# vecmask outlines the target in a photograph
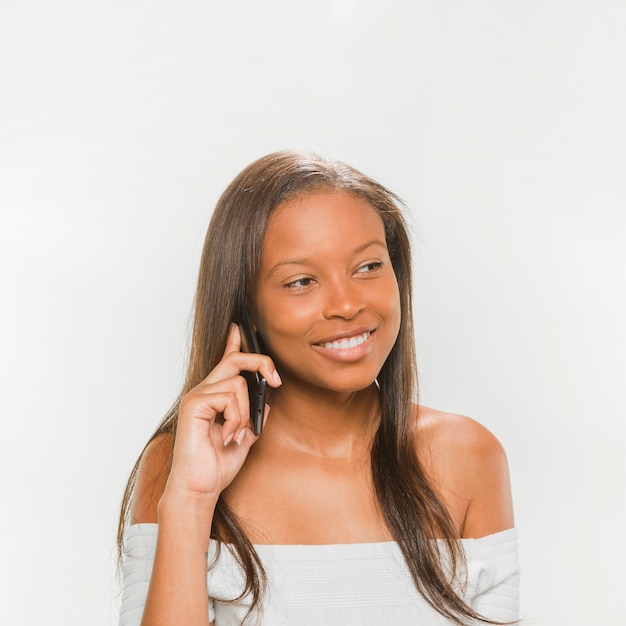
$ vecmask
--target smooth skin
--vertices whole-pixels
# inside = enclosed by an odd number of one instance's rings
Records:
[[[257,544],[320,544],[392,541],[391,535],[377,508],[369,461],[369,447],[378,424],[378,396],[374,381],[395,341],[400,323],[398,285],[387,251],[382,220],[367,202],[346,192],[329,191],[305,195],[276,207],[268,223],[257,287],[254,321],[273,358],[240,352],[241,340],[237,326],[232,327],[222,360],[202,383],[182,398],[176,442],[164,437],[152,443],[143,457],[138,476],[132,522],[159,522],[154,568],[142,625],[207,625],[206,553],[214,509],[220,493],[243,521],[250,540]],[[506,456],[500,444],[490,432],[471,419],[421,407],[416,409],[415,427],[418,432],[417,456],[451,515],[461,537],[482,537],[514,526]],[[253,436],[249,420],[247,392],[241,370],[257,370],[268,379],[270,414],[260,438]],[[169,475],[162,473],[173,447],[173,462]],[[217,414],[224,413],[224,424],[216,422]]]

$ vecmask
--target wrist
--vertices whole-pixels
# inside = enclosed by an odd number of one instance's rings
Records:
[[[189,493],[183,490],[179,490],[168,485],[165,489],[157,507],[158,523],[183,529],[187,532],[196,529],[203,535],[210,532],[214,513],[218,497],[208,494]]]

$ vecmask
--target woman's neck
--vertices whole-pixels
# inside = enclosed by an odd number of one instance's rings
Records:
[[[313,387],[304,388],[300,386],[285,384],[279,389],[272,392],[268,402],[271,408],[264,434],[256,446],[264,443],[268,445],[286,444],[291,449],[321,458],[332,459],[344,459],[362,455],[366,448],[368,451],[379,421],[379,394],[375,383],[363,390],[346,394],[341,394]]]

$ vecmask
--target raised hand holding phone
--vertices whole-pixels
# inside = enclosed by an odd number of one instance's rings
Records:
[[[168,492],[177,487],[188,493],[219,495],[235,477],[243,464],[250,448],[257,438],[250,419],[249,398],[250,388],[243,379],[245,373],[253,371],[264,381],[263,390],[268,383],[275,388],[281,383],[270,357],[260,354],[248,354],[241,351],[242,332],[239,326],[233,324],[229,333],[223,357],[217,365],[201,383],[182,397],[172,468],[169,479]],[[258,432],[266,413],[266,404],[259,399],[254,406]]]

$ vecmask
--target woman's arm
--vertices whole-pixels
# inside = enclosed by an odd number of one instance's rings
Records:
[[[131,519],[131,523],[158,523],[157,542],[149,588],[141,624],[195,624],[206,626],[209,622],[208,596],[206,587],[207,561],[206,555],[215,503],[211,506],[210,500],[187,499],[176,494],[166,495],[165,490],[168,474],[162,470],[170,464],[173,442],[173,437],[163,436],[150,444],[143,456],[138,472]]]
[[[139,468],[130,523],[159,523],[154,563],[143,614],[142,626],[204,626],[208,625],[207,556],[214,511],[219,495],[233,480],[243,465],[251,446],[257,440],[250,427],[247,386],[240,374],[241,370],[260,371],[274,388],[280,385],[280,380],[269,357],[239,352],[240,340],[238,329],[233,326],[222,360],[203,382],[181,398],[176,437],[164,436],[153,441],[144,454]]]

